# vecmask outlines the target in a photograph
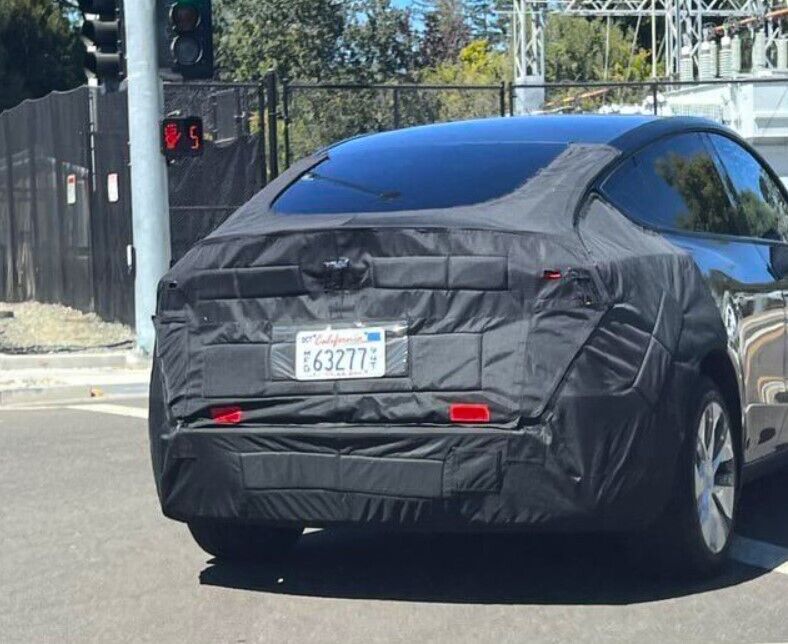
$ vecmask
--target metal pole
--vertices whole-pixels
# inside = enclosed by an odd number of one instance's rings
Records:
[[[394,129],[399,129],[401,125],[400,106],[400,96],[399,89],[395,87],[393,90],[393,123]]]
[[[55,169],[57,207],[56,209],[57,223],[56,229],[58,234],[57,258],[58,262],[56,267],[60,273],[58,283],[61,295],[68,291],[67,245],[68,233],[66,211],[67,205],[67,198],[65,182],[67,173],[62,162],[57,162]],[[82,124],[89,133],[88,154],[91,165],[93,165],[95,157],[93,151],[95,139],[95,114],[91,108],[93,88],[85,87],[79,93],[84,94],[88,102],[88,110],[87,115]],[[62,156],[63,142],[58,119],[59,113],[55,110],[50,110],[50,124],[55,138],[54,143],[54,149],[58,151],[55,156]],[[91,201],[91,222],[92,220],[92,199]]]
[[[672,7],[669,11],[666,11],[664,21],[664,44],[665,68],[664,73],[667,78],[673,77],[675,71],[673,67],[673,53],[675,48],[673,26],[673,11],[676,7]]]
[[[651,45],[652,49],[651,53],[652,63],[652,78],[657,79],[657,40],[656,17],[656,0],[652,0],[651,5]]]
[[[17,254],[17,230],[15,192],[14,190],[15,182],[13,175],[13,155],[11,149],[10,124],[9,119],[5,118],[3,123],[6,146],[7,182],[6,186],[8,197],[8,234],[9,252],[10,282],[7,294],[11,301],[18,301],[22,299],[20,295],[20,287],[18,259]]]
[[[233,94],[235,102],[235,114],[236,136],[237,139],[241,139],[245,135],[244,126],[244,112],[240,92],[240,88],[237,87],[233,89]]]
[[[258,112],[258,121],[260,148],[261,176],[261,188],[265,187],[268,181],[268,176],[266,152],[265,117],[265,92],[262,84],[259,84],[257,88]]]
[[[32,287],[32,291],[27,293],[27,297],[34,300],[39,299],[42,295],[39,291],[40,281],[39,277],[42,260],[40,249],[37,198],[37,175],[36,168],[37,164],[36,151],[36,134],[37,124],[34,118],[28,120],[28,161],[30,198],[29,202],[30,230],[30,246],[32,255],[30,283]]]
[[[279,173],[278,162],[278,143],[277,120],[278,116],[277,95],[277,77],[275,71],[269,71],[264,78],[266,93],[266,103],[268,115],[268,124],[269,164],[269,176],[271,180],[277,177]]]
[[[98,312],[99,301],[96,292],[98,281],[96,271],[96,259],[95,254],[100,243],[97,232],[99,228],[97,222],[102,212],[97,203],[98,199],[97,188],[97,165],[95,131],[98,119],[97,90],[93,88],[88,88],[88,122],[85,134],[85,139],[88,155],[88,191],[87,208],[90,233],[89,238],[88,263],[90,282],[89,286],[90,300],[90,310]],[[65,298],[73,306],[77,301],[77,294],[72,288],[71,293],[73,299]],[[69,291],[64,290],[62,295],[67,296]]]
[[[653,109],[654,115],[658,117],[658,85],[655,81],[652,87]]]
[[[159,135],[160,121],[163,108],[162,87],[158,74],[156,27],[156,0],[135,0],[125,4],[126,45],[128,72],[128,110],[130,150],[133,239],[136,260],[135,283],[135,320],[138,349],[148,355],[153,351],[155,337],[151,316],[155,314],[157,283],[170,266],[170,228],[166,164],[160,150]]]
[[[211,133],[215,142],[219,137],[219,128],[218,107],[218,103],[216,93],[212,90],[209,99],[210,106],[211,112],[211,118],[212,124]]]
[[[289,83],[286,78],[282,83],[283,122],[283,130],[285,150],[285,164],[286,168],[289,168],[291,164],[291,149],[289,123],[289,104],[290,98]]]
[[[500,81],[499,102],[500,116],[505,118],[506,114],[506,86],[505,81]]]

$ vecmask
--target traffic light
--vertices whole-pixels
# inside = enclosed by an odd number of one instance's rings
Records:
[[[79,0],[79,7],[84,16],[82,30],[82,35],[88,48],[85,60],[86,71],[101,83],[114,87],[124,75],[121,16],[119,8],[120,0]]]
[[[168,23],[167,32],[172,70],[187,79],[212,79],[214,68],[212,12],[211,0],[178,0],[170,3],[168,14]]]
[[[168,160],[172,160],[187,157],[201,156],[204,150],[203,121],[198,117],[166,117],[161,124],[161,148],[162,152]]]

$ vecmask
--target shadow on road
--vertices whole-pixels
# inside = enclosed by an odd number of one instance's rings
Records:
[[[741,535],[771,543],[788,549],[788,468],[778,473],[758,480],[745,487],[741,501],[737,532]]]
[[[624,553],[619,539],[605,535],[418,534],[339,529],[307,534],[287,561],[269,564],[231,564],[212,560],[200,575],[201,584],[293,595],[450,603],[547,604],[630,604],[683,596],[736,585],[757,577],[766,572],[733,562],[719,578],[703,582],[658,580],[641,572]],[[743,496],[740,533],[777,544],[788,543],[788,506],[784,501],[788,483],[788,473],[762,480],[746,489]]]

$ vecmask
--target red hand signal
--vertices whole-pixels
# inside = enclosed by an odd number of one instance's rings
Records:
[[[169,161],[189,157],[194,157],[202,155],[205,144],[203,136],[203,125],[201,117],[168,117],[163,119],[160,132],[161,140],[160,144],[163,153]]]
[[[180,129],[176,123],[167,123],[165,126],[164,137],[166,150],[175,150],[182,136]]]

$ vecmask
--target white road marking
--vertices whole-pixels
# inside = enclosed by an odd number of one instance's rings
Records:
[[[99,403],[97,404],[69,405],[68,409],[101,413],[124,416],[148,420],[148,410],[143,408],[105,403]]]
[[[739,562],[781,574],[788,575],[788,548],[736,535],[732,544],[729,557]]]

